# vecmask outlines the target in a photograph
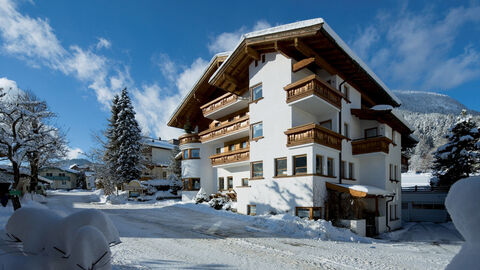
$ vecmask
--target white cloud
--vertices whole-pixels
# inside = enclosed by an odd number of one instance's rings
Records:
[[[158,54],[153,56],[152,58],[152,62],[159,68],[164,78],[168,80],[170,82],[174,82],[175,80],[175,76],[177,75],[178,67],[170,58],[167,54]]]
[[[39,67],[44,66],[61,72],[67,75],[72,75],[89,86],[95,93],[99,102],[106,107],[116,91],[109,84],[109,82],[116,85],[123,84],[127,84],[127,82],[114,81],[122,78],[121,71],[110,68],[112,62],[105,57],[94,52],[90,49],[83,49],[75,45],[71,46],[68,50],[63,47],[49,24],[48,20],[39,18],[32,18],[19,12],[15,3],[11,0],[0,0],[0,36],[3,42],[1,49],[6,53],[17,57],[25,61],[33,67]],[[100,38],[96,46],[97,48],[102,47],[107,48],[111,45],[109,41],[104,38]]]
[[[265,20],[261,20],[256,22],[254,26],[249,30],[245,25],[235,31],[231,32],[226,32],[222,33],[214,38],[211,43],[208,44],[208,48],[211,53],[217,53],[221,52],[230,51],[234,49],[237,44],[240,40],[242,35],[248,32],[256,31],[266,29],[272,26]]]
[[[80,157],[84,155],[84,153],[81,148],[76,147],[78,148],[68,148],[67,157],[69,159],[73,159],[82,158]]]
[[[479,35],[478,26],[480,22],[480,6],[453,8],[442,14],[436,13],[432,8],[419,13],[410,13],[406,7],[397,14],[389,13],[379,13],[375,23],[365,28],[352,43],[354,50],[376,70],[383,77],[391,80],[396,88],[420,88],[425,90],[446,89],[451,89],[479,76],[480,72],[479,52],[473,47],[468,45],[464,48],[464,52],[457,53],[459,33],[469,25],[474,25],[471,36]]]
[[[96,49],[98,50],[103,48],[108,49],[111,47],[111,42],[108,40],[104,38],[100,37],[99,39],[98,37],[98,41],[96,45]]]

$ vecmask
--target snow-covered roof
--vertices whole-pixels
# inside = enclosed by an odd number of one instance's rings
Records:
[[[222,53],[218,53],[213,56],[200,77],[198,78],[191,88],[187,95],[185,95],[182,99],[182,100],[173,112],[169,119],[173,119],[176,113],[180,110],[183,105],[192,94],[199,85],[201,81],[203,76],[206,72],[215,62],[217,58],[231,55],[231,52],[220,52]]]
[[[142,181],[142,184],[146,185],[157,186],[169,186],[171,183],[171,181],[166,179],[151,179],[153,180]]]
[[[251,32],[243,35],[241,39],[237,44],[233,51],[237,50],[245,39],[267,35],[272,34],[294,30],[308,27],[316,25],[322,25],[323,28],[334,40],[343,50],[346,53],[351,57],[353,61],[359,64],[385,91],[393,100],[399,104],[401,104],[401,101],[379,78],[349,47],[335,32],[326,22],[323,18],[314,18],[316,19],[311,19],[283,25],[278,26],[262,30]],[[216,76],[222,69],[222,67],[227,65],[229,61],[233,54],[232,52],[227,58],[211,77],[209,80],[210,84]]]
[[[349,192],[354,196],[360,197],[364,197],[368,195],[379,196],[390,196],[394,195],[394,193],[381,188],[369,185],[350,184],[346,184],[334,183],[327,182],[327,188],[335,189],[336,190],[342,192]],[[354,191],[355,192],[350,192],[350,191]]]
[[[155,139],[151,138],[144,137],[141,141],[142,144],[147,145],[153,147],[166,149],[170,150],[174,148],[176,146],[166,141],[162,140]]]
[[[76,170],[71,169],[67,166],[68,167],[58,167],[48,166],[50,167],[45,167],[41,168],[41,170],[48,169],[55,169],[75,174],[81,174],[81,172]]]

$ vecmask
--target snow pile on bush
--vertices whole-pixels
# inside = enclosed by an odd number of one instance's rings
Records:
[[[480,221],[480,198],[478,194],[480,190],[480,177],[477,176],[463,179],[458,181],[451,187],[446,199],[445,204],[455,226],[460,233],[464,237],[465,241],[460,251],[452,260],[446,269],[450,270],[457,269],[477,269],[480,264],[480,257],[478,256],[480,248],[480,231],[479,227]]]
[[[63,218],[46,209],[27,208],[23,207],[13,213],[6,226],[6,234],[12,241],[21,242],[24,252],[30,256],[19,256],[13,252],[4,255],[0,263],[0,269],[111,269],[110,261],[111,255],[110,246],[120,243],[119,233],[109,218],[103,213],[97,210],[91,209],[79,211]]]
[[[203,189],[204,188],[200,188],[200,189],[196,195],[194,199],[194,200],[196,204],[206,202],[207,202],[211,199],[209,197]]]
[[[225,198],[223,197],[218,197],[216,198],[212,198],[208,203],[210,206],[211,207],[217,210],[223,209],[224,210],[230,210],[231,208],[231,202]]]

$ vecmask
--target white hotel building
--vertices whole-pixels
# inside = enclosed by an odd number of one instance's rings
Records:
[[[400,101],[348,47],[323,19],[313,19],[245,34],[232,52],[215,55],[206,70],[173,114],[168,125],[182,129],[189,122],[195,131],[179,137],[182,154],[182,176],[184,183],[183,197],[187,200],[192,199],[201,187],[209,194],[224,193],[237,200],[237,211],[242,214],[289,213],[303,217],[332,219],[339,224],[349,226],[360,234],[370,235],[401,227],[401,175],[402,149],[414,145],[415,141],[410,135],[412,131],[402,118],[392,112],[392,107],[400,107]]]

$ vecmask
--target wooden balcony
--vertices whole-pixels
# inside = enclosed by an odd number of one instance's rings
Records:
[[[352,141],[352,154],[354,155],[372,153],[379,152],[383,152],[387,154],[389,153],[389,144],[393,142],[388,138],[382,136],[380,137],[367,138],[363,139],[357,140]]]
[[[248,134],[249,126],[249,117],[248,115],[233,121],[224,123],[219,126],[207,129],[199,133],[201,143],[204,142],[220,138],[229,135],[238,133],[240,131],[246,131]],[[241,135],[245,136],[246,134]]]
[[[181,145],[191,143],[200,143],[200,138],[198,134],[193,134],[194,133],[190,134],[184,134],[179,137],[179,145]]]
[[[211,114],[231,105],[239,101],[239,97],[236,95],[232,93],[228,93],[226,94],[221,96],[205,104],[200,107],[204,116],[205,117],[206,117]]]
[[[305,144],[314,143],[320,144],[337,150],[341,150],[342,141],[345,137],[335,132],[328,129],[312,123],[307,125],[299,126],[294,128],[288,129],[285,133],[287,136],[287,147]]]
[[[312,75],[293,83],[288,85],[283,88],[287,93],[287,103],[290,103],[306,97],[314,95],[324,100],[339,109],[341,109],[341,102],[343,95],[342,93],[331,86],[326,82],[317,76],[316,75]]]
[[[236,151],[225,152],[223,153],[210,156],[212,166],[216,166],[221,165],[233,163],[244,161],[249,161],[249,148],[243,148],[245,149],[234,150]]]

